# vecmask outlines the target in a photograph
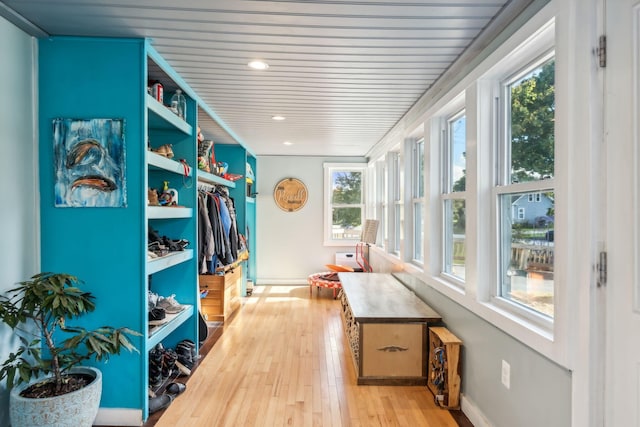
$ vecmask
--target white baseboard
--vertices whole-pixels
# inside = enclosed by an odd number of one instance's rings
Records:
[[[115,408],[100,408],[93,424],[95,426],[140,426],[143,424],[142,419],[142,411],[139,409]]]
[[[475,427],[493,427],[484,415],[472,400],[461,393],[461,410],[473,425]]]
[[[307,278],[297,279],[269,279],[257,278],[256,281],[256,285],[285,286],[291,286],[308,285]]]

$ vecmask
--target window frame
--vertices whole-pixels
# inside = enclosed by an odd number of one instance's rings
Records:
[[[554,43],[548,45],[554,25],[548,25],[541,29],[537,38],[522,45],[517,51],[517,60],[503,59],[492,73],[491,94],[494,106],[490,122],[494,128],[493,155],[490,165],[495,174],[490,190],[492,203],[491,218],[493,224],[492,251],[492,286],[488,293],[488,302],[504,312],[531,325],[549,336],[553,336],[557,299],[554,299],[554,316],[550,317],[532,308],[502,296],[503,247],[504,243],[501,234],[501,218],[500,197],[507,195],[550,192],[556,192],[555,178],[521,182],[511,182],[511,142],[510,125],[511,121],[509,104],[510,100],[509,88],[512,84],[556,56]],[[554,296],[559,294],[557,281],[554,280],[553,290]],[[513,213],[510,211],[509,220],[513,219]],[[557,274],[554,265],[554,278]],[[555,156],[554,163],[558,163]]]
[[[454,248],[453,237],[451,241],[448,240],[449,233],[453,236],[453,219],[449,217],[448,205],[452,204],[456,201],[463,201],[465,204],[465,215],[466,217],[467,194],[466,183],[464,191],[453,191],[454,182],[453,161],[452,157],[454,142],[451,130],[452,124],[461,118],[465,116],[465,153],[467,144],[466,127],[466,110],[464,105],[459,106],[454,104],[450,108],[451,113],[446,115],[441,118],[440,161],[440,194],[439,192],[441,215],[441,242],[440,246],[441,256],[440,274],[446,280],[455,286],[463,289],[465,285],[465,278],[458,276],[453,273],[453,260]],[[465,226],[465,245],[467,231]],[[467,264],[465,259],[465,270]]]
[[[409,247],[410,253],[409,261],[419,267],[423,269],[425,261],[425,208],[425,175],[426,171],[425,158],[425,137],[413,139],[408,141],[410,151],[411,171],[410,181],[411,193],[411,197],[409,201],[410,207],[410,213],[412,221],[411,232],[406,234],[410,237]]]
[[[492,297],[492,289],[496,286],[494,250],[491,243],[495,238],[497,225],[492,221],[496,210],[492,190],[495,174],[493,159],[495,155],[496,143],[495,85],[505,76],[513,73],[517,67],[550,49],[555,50],[557,59],[568,53],[562,38],[556,40],[556,23],[555,8],[548,4],[516,30],[458,81],[451,83],[439,96],[424,102],[411,118],[401,122],[403,129],[414,129],[418,126],[424,126],[426,160],[425,265],[421,271],[409,263],[400,263],[381,249],[374,248],[385,268],[400,268],[422,279],[427,285],[496,327],[550,358],[566,366],[570,339],[567,329],[569,324],[568,276],[567,229],[555,234],[555,283],[554,296],[558,295],[553,325],[541,327],[527,317],[527,313],[519,313]],[[440,133],[442,117],[452,112],[451,107],[460,97],[467,111],[467,224],[466,283],[464,289],[454,286],[449,279],[440,274],[441,256],[440,241],[442,215],[438,207],[440,190]],[[568,160],[566,130],[566,105],[568,101],[566,90],[556,91],[557,108],[555,161],[557,186],[555,184],[556,222],[559,227],[567,221],[567,200],[575,202],[567,192]],[[398,133],[393,133],[372,152],[382,159],[397,144]],[[568,61],[556,61],[556,84],[567,83]]]
[[[402,157],[399,150],[389,151],[386,157],[386,161],[387,193],[386,191],[387,207],[386,218],[388,219],[387,224],[387,236],[385,244],[386,252],[394,257],[400,258],[402,250],[403,230],[403,218],[402,179],[403,168],[402,167]]]
[[[361,240],[360,236],[352,239],[335,239],[333,236],[333,218],[332,213],[335,205],[332,201],[332,176],[335,171],[359,172],[361,175],[361,203],[359,204],[341,206],[341,207],[354,206],[358,206],[361,210],[361,226],[364,226],[366,214],[366,189],[367,167],[367,163],[323,163],[324,175],[324,236],[324,246],[353,246]]]
[[[376,196],[375,211],[375,218],[379,221],[376,246],[384,249],[387,241],[387,214],[386,181],[386,163],[383,157],[375,163],[375,186],[376,184],[375,192]]]

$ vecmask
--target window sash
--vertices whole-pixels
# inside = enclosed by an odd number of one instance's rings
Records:
[[[350,245],[360,240],[361,231],[364,224],[366,207],[365,202],[366,164],[352,163],[324,163],[325,185],[325,245]],[[359,200],[353,203],[337,202],[334,201],[336,195],[334,187],[335,173],[345,172],[359,174],[360,179]],[[335,227],[334,220],[334,215],[337,211],[346,212],[350,209],[359,210],[360,223],[351,229],[346,228],[341,232]]]

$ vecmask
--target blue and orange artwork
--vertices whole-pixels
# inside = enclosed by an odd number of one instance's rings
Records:
[[[55,175],[55,207],[126,207],[127,202],[126,193],[124,130],[124,119],[71,119],[59,118],[53,120],[54,163]]]

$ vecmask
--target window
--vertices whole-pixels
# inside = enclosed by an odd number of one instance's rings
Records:
[[[400,257],[400,250],[403,233],[402,223],[403,217],[403,205],[401,189],[402,176],[401,175],[401,159],[398,152],[390,152],[387,157],[388,185],[388,191],[387,195],[388,201],[388,240],[387,251],[392,254]]]
[[[360,240],[365,211],[363,179],[367,165],[361,164],[324,164],[325,184],[325,245],[352,245]]]
[[[497,203],[498,241],[498,296],[528,310],[550,319],[554,316],[554,191],[554,144],[555,90],[554,85],[555,65],[553,54],[551,52],[501,84],[502,121],[505,125],[501,133],[497,163],[498,177],[494,191]]]
[[[447,119],[442,135],[442,148],[441,152],[442,170],[442,191],[441,195],[443,224],[443,261],[442,272],[461,281],[465,281],[466,259],[466,161],[466,118],[463,110]]]
[[[423,214],[424,208],[424,139],[420,139],[413,144],[412,155],[412,200],[413,222],[412,255],[413,261],[420,264],[424,263],[424,218]]]
[[[376,162],[375,168],[376,184],[376,217],[379,221],[377,237],[377,246],[384,247],[388,238],[388,225],[386,211],[387,213],[387,204],[385,186],[386,169],[384,160]]]

